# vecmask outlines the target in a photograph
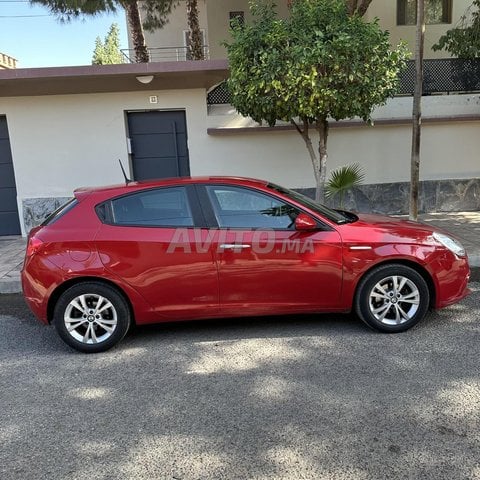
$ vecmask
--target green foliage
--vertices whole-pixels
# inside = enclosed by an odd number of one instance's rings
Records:
[[[230,77],[227,84],[231,93],[232,103],[239,113],[252,118],[259,123],[266,122],[272,127],[279,120],[293,123],[304,140],[312,162],[317,187],[316,199],[321,201],[323,197],[326,171],[328,124],[328,117],[337,120],[356,117],[369,121],[374,107],[384,104],[388,98],[395,94],[398,84],[398,75],[410,54],[403,44],[391,50],[388,32],[382,31],[377,20],[368,24],[358,13],[348,14],[351,9],[344,0],[295,0],[291,2],[290,17],[284,20],[277,17],[274,4],[267,2],[250,4],[254,22],[242,27],[237,23],[232,29],[232,43],[226,44],[230,67]],[[319,159],[315,154],[309,132],[310,125],[314,125],[319,135]],[[366,10],[370,2],[361,2]]]
[[[340,167],[332,171],[329,179],[326,184],[326,198],[333,198],[339,195],[340,199],[340,207],[343,208],[345,192],[361,184],[365,176],[362,166],[358,163],[353,163],[355,164]]]
[[[30,3],[43,5],[56,15],[63,21],[69,21],[75,18],[111,12],[115,12],[120,8],[126,8],[130,5],[137,4],[137,0],[30,0]],[[168,22],[168,18],[174,6],[178,5],[178,0],[143,0],[141,8],[144,14],[143,25],[145,29],[152,31],[157,28],[161,28]]]
[[[474,0],[471,6],[461,18],[457,26],[452,29],[447,31],[432,48],[434,51],[445,50],[455,57],[470,59],[480,57],[480,0]]]
[[[144,14],[143,27],[150,32],[152,32],[163,27],[168,23],[171,12],[179,4],[179,0],[147,0],[142,2],[142,9]]]
[[[348,16],[345,0],[296,0],[292,3],[290,19],[284,20],[277,18],[274,5],[267,3],[253,4],[251,8],[254,18],[253,23],[242,28],[234,27],[232,31],[233,40],[227,47],[231,73],[228,85],[232,95],[232,103],[239,112],[259,122],[265,121],[271,126],[278,120],[290,121],[297,117],[311,121],[329,116],[337,120],[358,116],[369,121],[372,108],[383,103],[396,92],[399,72],[408,56],[405,46],[391,51],[387,33],[381,30],[377,22],[367,23],[358,15]]]
[[[95,43],[95,49],[93,54],[92,63],[96,65],[115,64],[123,63],[123,56],[120,50],[119,28],[117,24],[113,23],[103,42],[100,37],[97,37]]]

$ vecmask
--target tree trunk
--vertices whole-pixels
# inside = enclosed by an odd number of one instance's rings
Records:
[[[198,5],[197,0],[187,0],[186,4],[187,8],[187,18],[189,31],[188,34],[189,38],[187,50],[187,58],[194,60],[203,60],[204,58],[202,41],[202,37],[199,25],[198,10]]]
[[[410,219],[416,221],[418,217],[419,184],[420,162],[421,124],[421,102],[423,82],[423,57],[424,45],[425,21],[424,0],[417,0],[417,17],[416,36],[415,59],[416,70],[415,87],[413,103],[413,116],[412,139],[411,162],[411,178],[410,191],[409,214]]]
[[[321,117],[317,119],[316,125],[319,136],[319,160],[320,158],[319,175],[317,181],[315,200],[320,203],[324,203],[325,199],[326,167],[327,169],[327,143],[329,127],[328,122],[326,117]]]
[[[354,15],[352,14],[356,13],[361,16],[363,16],[366,12],[372,0],[346,0],[347,4],[347,7],[349,15]]]
[[[149,56],[147,48],[145,44],[145,39],[139,9],[138,1],[125,1],[123,4],[126,12],[127,18],[131,31],[132,39],[134,46],[136,63],[149,63]]]
[[[310,156],[311,160],[317,187],[319,185],[320,163],[315,153],[311,139],[309,135],[309,123],[307,119],[302,119],[303,123],[303,131],[299,126],[295,121],[296,120],[291,119],[291,122],[295,127],[297,131],[301,136],[304,141]]]

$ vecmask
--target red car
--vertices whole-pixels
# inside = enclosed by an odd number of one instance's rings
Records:
[[[75,197],[30,232],[22,275],[23,293],[32,311],[45,324],[52,323],[63,340],[72,347],[83,352],[102,352],[121,340],[132,323],[140,324],[205,318],[321,312],[354,312],[371,327],[382,332],[403,332],[420,321],[430,308],[441,308],[459,301],[468,294],[469,267],[465,250],[459,242],[448,234],[423,224],[381,216],[346,212],[327,208],[298,193],[264,181],[243,178],[213,177],[209,178],[181,178],[75,190]]]

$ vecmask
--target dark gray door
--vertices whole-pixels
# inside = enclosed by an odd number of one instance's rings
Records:
[[[190,175],[185,112],[181,111],[149,111],[145,112],[128,112],[128,120],[129,136],[131,143],[133,174],[135,180],[141,180],[185,176]]]
[[[16,235],[21,234],[16,197],[17,197],[16,187],[7,125],[6,116],[0,116],[0,236],[7,235]]]

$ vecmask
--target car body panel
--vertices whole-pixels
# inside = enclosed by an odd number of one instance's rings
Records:
[[[224,231],[220,243],[215,240],[218,269],[221,309],[227,315],[232,315],[244,308],[252,309],[253,314],[334,309],[344,309],[341,304],[342,276],[342,246],[340,237],[336,231],[318,231],[314,232],[245,230],[239,229],[234,231]],[[221,248],[222,244],[246,245],[247,248],[226,250]]]
[[[33,229],[30,235],[42,241],[39,250],[27,256],[22,273],[22,285],[27,302],[37,317],[45,323],[51,320],[51,307],[59,292],[75,282],[87,279],[107,282],[123,293],[130,304],[137,324],[174,320],[302,312],[351,311],[360,279],[375,266],[391,263],[401,263],[413,266],[427,278],[433,289],[434,307],[440,308],[456,302],[468,294],[469,268],[467,258],[460,258],[434,240],[431,234],[439,230],[428,225],[382,216],[361,214],[354,223],[337,224],[294,199],[273,191],[266,181],[233,177],[191,177],[148,182],[136,182],[99,188],[85,188],[74,191],[78,204],[52,224]],[[95,207],[110,199],[135,192],[164,186],[222,184],[239,186],[265,192],[293,205],[319,222],[319,229],[312,231],[278,230],[264,232],[252,229],[221,229],[212,225],[198,225],[194,228],[138,227],[111,225],[101,221],[95,211]],[[226,250],[220,247],[225,244],[255,244],[255,249]],[[208,220],[208,207],[201,199],[203,214]],[[268,250],[262,243],[262,235],[270,241]]]
[[[200,231],[190,228],[183,229],[136,227],[103,225],[96,236],[95,242],[100,253],[100,260],[106,269],[122,279],[141,294],[160,317],[172,319],[181,318],[185,319],[200,316],[208,317],[218,314],[219,310],[217,269],[211,246],[204,249],[193,248]]]

